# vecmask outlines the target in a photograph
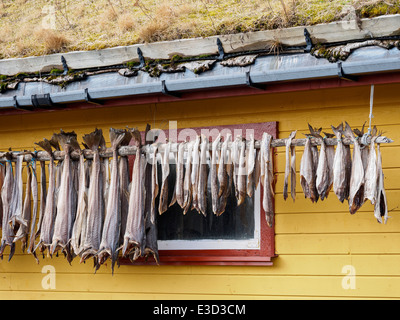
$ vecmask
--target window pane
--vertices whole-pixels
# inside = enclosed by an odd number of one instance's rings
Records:
[[[184,216],[183,211],[177,203],[176,203],[160,216],[158,214],[158,240],[194,240],[211,239],[242,240],[254,238],[255,221],[254,216],[254,196],[251,198],[247,197],[244,203],[238,207],[233,187],[224,213],[218,217],[212,212],[210,175],[208,175],[207,202],[207,216],[205,217],[195,210],[191,210]],[[170,174],[168,179],[169,197],[169,204],[172,198],[175,185],[176,172],[174,164],[170,164]],[[161,167],[159,164],[159,181],[161,181]],[[158,209],[158,196],[156,203]]]

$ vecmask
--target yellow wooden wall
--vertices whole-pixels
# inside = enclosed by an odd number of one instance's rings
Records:
[[[235,299],[362,298],[400,298],[400,218],[399,213],[400,165],[400,84],[375,86],[374,123],[396,142],[382,147],[385,181],[391,218],[386,226],[378,224],[373,216],[373,208],[368,202],[353,217],[348,213],[347,204],[341,204],[332,193],[327,201],[314,204],[304,198],[298,181],[296,202],[283,201],[282,193],[284,164],[284,151],[281,147],[277,152],[276,251],[278,255],[272,267],[206,266],[121,266],[112,277],[109,264],[93,274],[92,263],[80,264],[76,259],[70,267],[63,257],[41,260],[38,266],[32,257],[18,250],[11,262],[7,262],[8,248],[4,259],[0,264],[0,299],[126,299]],[[331,124],[336,125],[347,120],[351,126],[358,127],[368,120],[369,108],[369,87],[318,90],[306,92],[268,94],[248,97],[216,99],[207,101],[180,102],[82,110],[0,116],[0,151],[12,146],[14,150],[34,148],[34,142],[60,130],[75,130],[79,137],[97,127],[103,129],[107,139],[109,127],[138,126],[142,131],[147,123],[167,130],[169,120],[178,120],[178,127],[193,127],[271,121],[279,121],[279,137],[284,138],[293,130],[299,130],[298,138],[307,130],[307,123],[329,130]],[[42,268],[47,265],[54,266],[56,273],[56,289],[44,290],[42,286],[43,277]],[[348,265],[353,266],[356,273],[356,289],[346,289],[342,288],[343,268]],[[298,148],[297,153],[299,163],[303,148]]]

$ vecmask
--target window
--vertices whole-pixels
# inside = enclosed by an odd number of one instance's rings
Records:
[[[169,207],[168,211],[157,217],[159,253],[160,257],[160,264],[185,265],[271,265],[274,254],[274,229],[267,226],[262,206],[262,188],[260,183],[252,198],[247,197],[245,201],[241,206],[237,206],[233,189],[227,203],[225,212],[220,217],[213,214],[211,204],[210,176],[209,175],[208,188],[207,213],[206,217],[194,210],[190,210],[183,216],[183,211],[178,204]],[[261,140],[263,132],[267,132],[276,137],[277,133],[277,122],[269,122],[217,127],[188,128],[175,131],[176,137],[172,137],[171,130],[163,133],[173,141],[181,142],[195,139],[196,135],[202,133],[214,140],[220,132],[225,137],[227,133],[231,133],[233,138],[239,135],[247,138],[253,133],[256,140]],[[170,166],[170,173],[168,181],[169,187],[169,202],[171,201],[175,183],[175,166],[172,162]],[[159,181],[161,181],[161,170],[159,170]],[[159,140],[163,142],[164,137],[160,136]],[[154,260],[149,259],[149,264]],[[158,197],[156,203],[158,208]]]

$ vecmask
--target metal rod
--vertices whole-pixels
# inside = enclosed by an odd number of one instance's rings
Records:
[[[10,151],[8,152],[0,152],[0,162],[6,162],[7,160],[5,156],[8,153],[12,155],[11,161],[15,161],[20,154],[24,155],[24,161],[29,162],[34,158],[34,153],[29,151]],[[137,146],[123,146],[118,149],[119,156],[126,156],[135,155],[137,150]],[[38,151],[35,155],[36,161],[50,161],[50,157],[46,151]],[[271,143],[271,147],[285,147],[287,139],[274,139]],[[112,148],[108,148],[105,150],[99,152],[101,158],[109,158],[113,156]],[[382,136],[377,138],[376,143],[381,144],[391,143],[394,141],[386,137]],[[87,149],[81,151],[83,154],[85,159],[93,159],[94,151]],[[307,139],[293,139],[291,146],[304,146]],[[65,151],[55,151],[53,154],[55,160],[62,160],[65,155]],[[337,145],[337,139],[333,138],[324,139],[326,145]],[[150,145],[142,147],[142,152],[149,153],[154,150],[152,146]],[[70,156],[74,160],[79,160],[80,152],[78,151],[73,151]],[[311,138],[311,145],[321,145],[321,139]],[[171,152],[177,152],[179,143],[172,143],[170,148]],[[344,145],[350,145],[353,143],[347,138],[343,138],[342,141]],[[257,140],[255,142],[255,148],[259,149],[261,145],[261,141]],[[162,143],[158,147],[158,151],[163,151],[164,147]],[[220,149],[223,143],[220,143],[218,147]],[[371,139],[367,139],[368,144]],[[211,149],[211,143],[210,145],[210,151]]]

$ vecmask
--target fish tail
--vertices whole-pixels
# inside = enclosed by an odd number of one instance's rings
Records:
[[[113,150],[117,149],[121,144],[125,138],[126,132],[125,130],[116,129],[114,128],[110,128],[109,132],[110,134],[111,145]]]
[[[42,140],[44,141],[40,141],[36,143],[35,144],[39,146],[43,149],[50,155],[52,154],[52,147],[49,140],[45,139]]]
[[[15,243],[12,243],[10,246],[10,251],[8,261],[9,263],[12,258],[15,252]]]
[[[96,128],[94,131],[89,134],[86,134],[82,137],[87,147],[93,151],[98,150],[99,147],[102,141],[103,135],[102,130]]]
[[[60,143],[64,150],[68,149],[70,147],[74,150],[80,149],[79,144],[77,141],[77,136],[75,132],[74,131],[70,132],[64,132],[62,129],[59,134],[56,135],[58,142]]]
[[[348,138],[352,140],[354,140],[354,134],[350,126],[346,121],[345,124],[344,135]]]
[[[343,123],[340,124],[336,127],[335,127],[331,125],[332,130],[338,139],[341,139],[342,134],[343,130]]]

